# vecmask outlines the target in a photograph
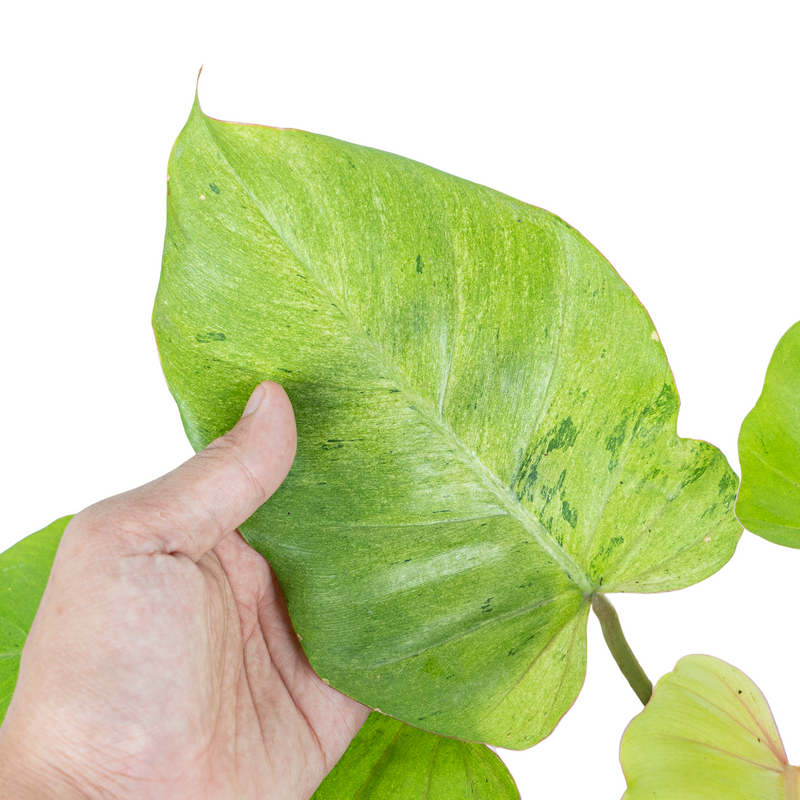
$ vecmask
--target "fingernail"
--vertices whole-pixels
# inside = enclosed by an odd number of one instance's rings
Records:
[[[242,414],[243,418],[255,412],[258,408],[263,400],[266,393],[266,386],[262,383],[255,388],[246,405]]]

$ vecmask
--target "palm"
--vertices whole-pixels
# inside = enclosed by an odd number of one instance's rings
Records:
[[[177,581],[168,590],[172,603],[148,592],[149,601],[140,618],[150,626],[155,614],[162,627],[162,641],[153,641],[153,654],[170,680],[159,682],[143,675],[144,684],[152,687],[148,697],[135,697],[138,710],[149,707],[152,726],[150,744],[135,760],[127,760],[119,775],[107,775],[114,782],[126,783],[131,795],[178,800],[185,798],[259,798],[268,796],[309,797],[346,748],[366,716],[367,709],[324,684],[309,665],[291,625],[280,587],[266,562],[234,532],[196,564],[183,560]],[[160,764],[161,780],[154,782],[153,764]],[[175,609],[175,596],[182,596],[182,609]],[[145,784],[159,790],[142,792]]]

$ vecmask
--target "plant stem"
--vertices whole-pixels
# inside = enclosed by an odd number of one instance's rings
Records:
[[[591,597],[592,608],[600,623],[604,638],[615,660],[623,674],[641,702],[646,705],[652,695],[653,687],[632,651],[622,631],[618,615],[610,601],[603,594],[593,593]]]

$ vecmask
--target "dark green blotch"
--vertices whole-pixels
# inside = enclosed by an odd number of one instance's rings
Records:
[[[211,183],[209,186],[210,190],[214,192],[214,193],[218,195],[220,194],[220,190],[215,184]]]
[[[563,500],[562,505],[561,514],[564,520],[570,524],[573,529],[577,526],[578,514],[577,510],[572,509],[567,501]]]
[[[626,421],[624,420],[616,425],[611,435],[607,438],[606,445],[606,450],[614,454],[619,450],[625,439],[626,425]]]
[[[634,433],[638,433],[640,428],[647,422],[648,427],[659,427],[664,424],[676,414],[679,406],[679,399],[675,387],[665,383],[656,399],[643,409],[636,424]]]
[[[423,268],[422,269],[421,257],[419,254],[416,259],[416,271],[418,274],[422,274]]]
[[[518,496],[533,500],[534,486],[538,479],[538,468],[543,458],[555,450],[571,447],[576,442],[578,432],[569,416],[558,425],[550,429],[538,443],[527,451],[523,460],[517,477],[512,485]],[[540,488],[546,503],[550,501],[555,491],[559,490],[563,484],[565,472],[554,489]],[[537,453],[538,447],[547,440],[545,450]]]
[[[706,473],[706,466],[702,465],[691,470],[688,475],[681,480],[680,487],[682,489],[700,479]]]
[[[208,332],[206,333],[201,333],[196,335],[195,338],[199,343],[207,343],[217,341],[226,341],[226,335],[221,332]]]
[[[723,496],[735,493],[737,486],[736,476],[731,472],[727,471],[723,473],[718,485],[719,489],[719,495]]]
[[[547,454],[557,449],[571,447],[575,443],[578,433],[570,417],[566,417],[561,423],[548,443],[545,453]]]
[[[547,487],[546,485],[542,485],[540,492],[546,506],[562,488],[564,484],[566,475],[566,470],[564,469],[560,474],[558,481],[551,487]]]

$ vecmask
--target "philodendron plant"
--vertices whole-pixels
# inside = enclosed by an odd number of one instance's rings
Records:
[[[519,797],[513,781],[489,745],[521,750],[546,737],[577,698],[586,671],[586,620],[594,608],[615,659],[644,704],[653,689],[627,644],[608,594],[678,590],[705,579],[730,560],[742,530],[733,513],[738,479],[716,447],[677,436],[678,396],[660,339],[645,309],[601,254],[574,229],[553,214],[399,156],[296,130],[227,123],[206,117],[196,102],[170,156],[166,242],[153,320],[165,375],[192,445],[199,450],[233,426],[252,388],[265,378],[281,382],[292,400],[299,429],[297,458],[282,488],[240,528],[247,541],[269,560],[282,585],[296,631],[315,671],[332,686],[376,710],[317,793],[317,799]],[[21,651],[67,517],[0,555],[0,636],[6,638],[0,676],[10,698]]]

